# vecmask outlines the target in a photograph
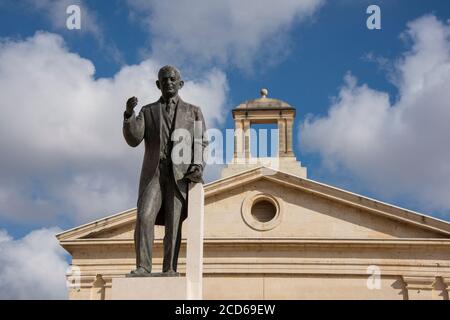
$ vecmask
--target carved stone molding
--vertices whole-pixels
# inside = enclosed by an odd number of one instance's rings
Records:
[[[432,276],[422,276],[418,277],[412,276],[403,276],[403,280],[405,284],[408,294],[408,300],[437,300],[448,299],[448,295],[442,292],[443,287],[440,280],[440,277]]]

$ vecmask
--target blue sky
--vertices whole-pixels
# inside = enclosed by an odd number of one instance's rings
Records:
[[[450,136],[450,71],[450,2],[439,0],[407,0],[375,1],[327,0],[238,2],[180,1],[100,0],[96,1],[0,0],[0,83],[2,119],[0,144],[4,153],[0,178],[0,239],[10,247],[23,245],[38,232],[51,236],[57,230],[69,228],[134,206],[142,153],[128,148],[121,137],[121,116],[126,98],[131,95],[137,95],[141,105],[158,97],[154,84],[157,68],[165,64],[176,64],[181,70],[187,83],[180,95],[203,107],[209,126],[224,130],[233,126],[230,110],[243,101],[258,97],[260,88],[268,88],[270,97],[284,100],[297,108],[294,147],[297,157],[308,170],[309,178],[450,221],[450,153],[446,136]],[[65,26],[66,17],[65,8],[70,4],[81,5],[81,30],[68,30]],[[381,30],[368,30],[366,8],[373,3],[381,7]],[[53,244],[48,244],[58,262],[65,255]],[[208,180],[217,178],[217,171],[209,170]]]

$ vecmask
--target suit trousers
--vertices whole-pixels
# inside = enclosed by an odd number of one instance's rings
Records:
[[[137,211],[137,217],[134,237],[136,250],[136,264],[137,268],[142,267],[151,273],[152,265],[152,250],[154,239],[154,230],[156,218],[161,209],[164,215],[165,221],[165,235],[163,241],[164,250],[163,267],[163,273],[171,270],[176,271],[178,257],[181,241],[181,233],[182,225],[181,214],[185,206],[185,202],[176,185],[172,167],[172,163],[168,160],[161,160],[159,165],[151,181],[143,193],[139,200]]]

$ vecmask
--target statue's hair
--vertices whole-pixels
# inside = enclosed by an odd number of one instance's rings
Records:
[[[179,70],[175,67],[170,65],[165,65],[159,70],[158,74],[158,78],[160,78],[162,74],[162,73],[172,71],[174,71],[178,78],[181,79],[181,74]]]

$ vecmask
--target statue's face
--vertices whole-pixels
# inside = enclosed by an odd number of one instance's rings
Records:
[[[158,88],[161,90],[163,96],[166,97],[172,97],[177,95],[179,90],[183,87],[184,83],[179,77],[177,73],[173,70],[167,70],[160,74],[159,79],[156,83]]]

